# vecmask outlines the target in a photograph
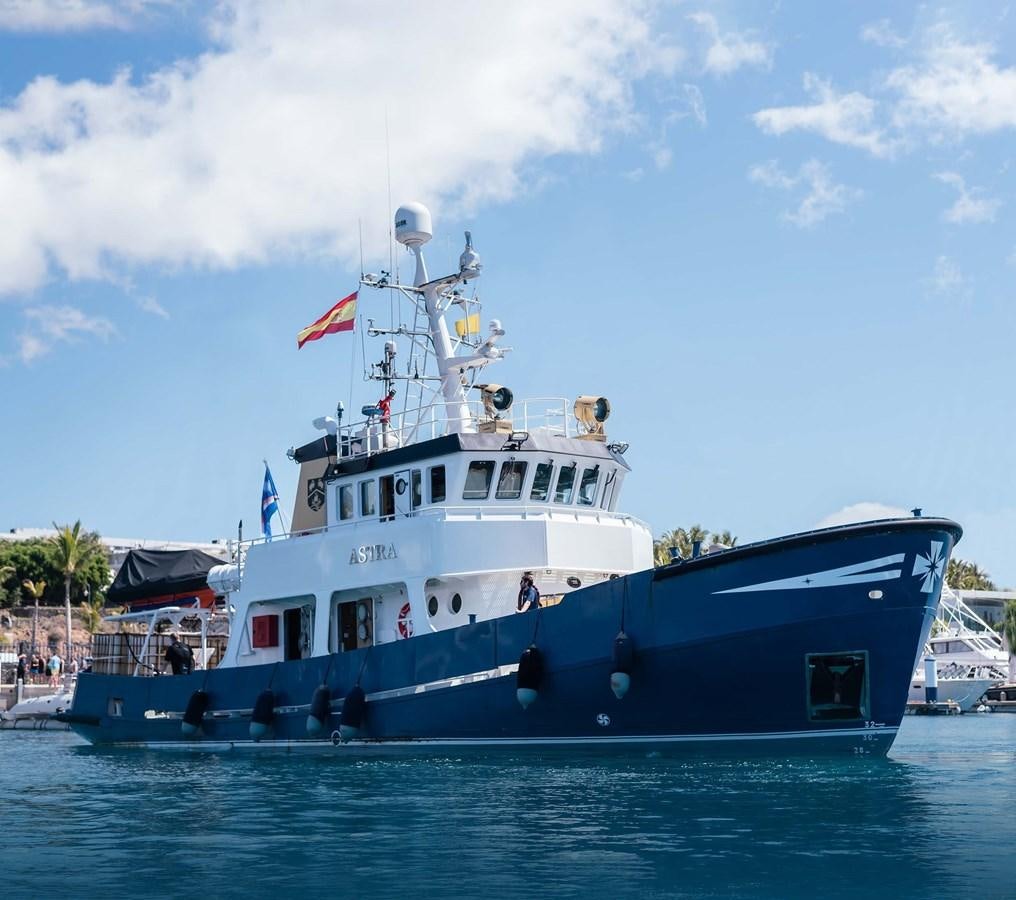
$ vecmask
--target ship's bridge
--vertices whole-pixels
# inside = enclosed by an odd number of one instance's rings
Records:
[[[315,655],[379,643],[515,612],[521,574],[531,572],[544,605],[559,602],[574,590],[652,566],[652,536],[646,524],[617,510],[622,484],[630,469],[623,456],[624,446],[570,431],[565,417],[553,416],[557,424],[526,422],[532,430],[495,430],[504,426],[448,433],[403,445],[387,436],[398,433],[403,423],[395,416],[377,435],[382,449],[374,449],[363,427],[340,430],[295,450],[292,455],[302,466],[292,530],[286,539],[254,543],[246,553],[242,589],[233,597],[239,615],[248,622],[233,650],[238,665],[269,661],[283,654]],[[274,616],[303,637],[266,647],[254,647],[254,627],[267,616]],[[359,432],[361,444],[349,440]]]

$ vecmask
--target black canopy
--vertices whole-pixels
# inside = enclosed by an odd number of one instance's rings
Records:
[[[108,605],[119,605],[146,598],[201,590],[207,587],[206,575],[212,567],[223,564],[223,560],[197,550],[168,551],[133,549],[128,554],[106,595]]]

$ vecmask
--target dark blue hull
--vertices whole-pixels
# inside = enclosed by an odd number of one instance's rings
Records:
[[[961,530],[948,520],[918,518],[829,529],[748,546],[633,575],[574,592],[557,606],[332,656],[260,666],[215,669],[177,677],[81,676],[69,718],[75,730],[94,743],[203,747],[280,746],[291,748],[336,747],[335,753],[370,747],[520,744],[630,746],[740,752],[885,754],[891,745],[905,708],[910,677],[937,607],[945,564]],[[531,643],[540,648],[545,667],[536,702],[524,710],[517,701],[515,665]],[[612,649],[622,618],[636,651],[629,692],[620,700],[611,692]],[[367,714],[358,737],[349,744],[339,742],[341,699],[359,681],[367,696]],[[313,739],[306,731],[308,704],[323,681],[335,699],[327,727]],[[274,718],[267,734],[256,744],[250,737],[251,712],[258,695],[269,687],[275,694]],[[193,691],[206,690],[210,703],[197,736],[184,736],[181,718]]]

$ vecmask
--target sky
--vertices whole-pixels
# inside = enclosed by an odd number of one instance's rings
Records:
[[[501,319],[512,353],[487,375],[522,396],[609,396],[609,437],[629,442],[630,475],[619,506],[660,532],[696,522],[747,541],[920,508],[964,525],[958,556],[978,562],[1000,586],[1016,586],[1014,339],[1016,324],[1016,12],[1007,4],[654,3],[577,0],[376,5],[325,1],[170,3],[159,0],[0,0],[0,472],[4,473],[0,528],[39,527],[76,520],[107,535],[197,541],[257,530],[265,459],[289,508],[298,473],[284,451],[318,435],[310,421],[343,403],[376,401],[377,385],[363,383],[360,336],[337,334],[297,350],[295,334],[357,286],[362,250],[367,271],[412,266],[402,250],[391,257],[388,218],[400,201],[422,200],[434,213],[435,239],[426,247],[431,274],[455,269],[467,227],[483,260],[483,317]],[[360,313],[387,322],[388,299],[365,292]]]

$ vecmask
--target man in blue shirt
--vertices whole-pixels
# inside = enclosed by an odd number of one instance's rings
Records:
[[[520,589],[518,597],[517,612],[522,613],[539,606],[539,592],[535,587],[532,573],[526,572],[522,577],[520,584]]]

